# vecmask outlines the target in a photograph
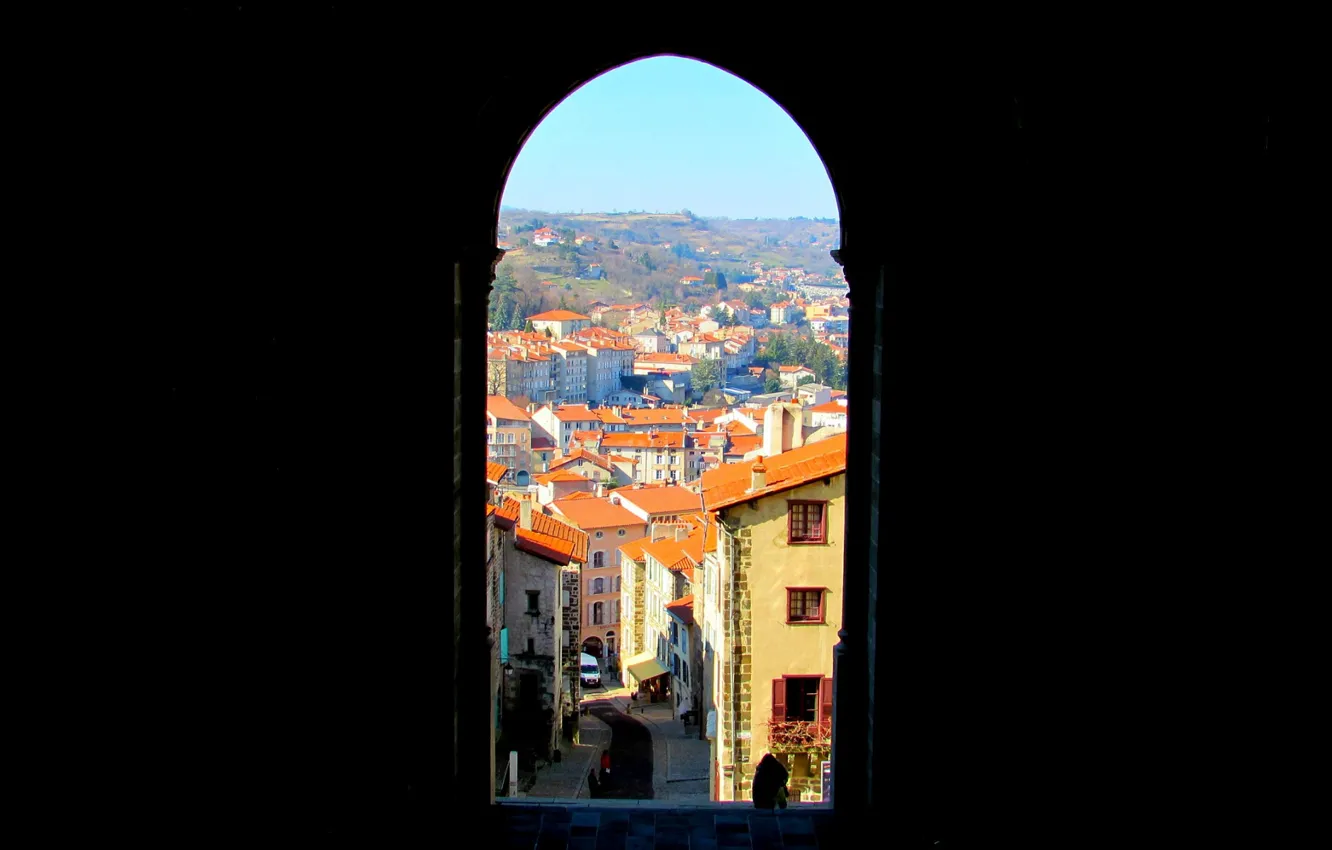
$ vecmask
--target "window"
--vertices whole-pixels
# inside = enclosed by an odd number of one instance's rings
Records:
[[[823,599],[824,588],[787,588],[788,600],[788,623],[824,623]]]
[[[663,471],[659,469],[655,473],[655,479],[660,481],[663,477]]]
[[[684,684],[689,684],[689,667],[687,661],[682,661],[682,672],[681,679]]]
[[[813,676],[787,676],[772,680],[772,718],[773,722],[798,721],[812,722],[817,721],[830,723],[832,715],[832,678]]]
[[[595,532],[595,538],[597,539],[601,539],[604,537],[604,533],[602,531],[599,531]]]
[[[826,543],[825,529],[826,502],[788,501],[788,543]]]
[[[626,531],[623,529],[619,529],[617,532],[617,536],[622,537],[626,535]]]
[[[605,566],[605,553],[602,551],[597,551],[593,553],[592,566],[594,568],[601,568]]]
[[[605,592],[604,583],[604,578],[599,577],[594,579],[593,578],[591,594],[598,595]]]
[[[527,654],[531,655],[535,655],[535,643],[534,638],[529,637],[527,640]]]
[[[539,613],[539,601],[540,591],[536,590],[526,590],[527,598],[527,613],[532,614]]]
[[[621,576],[614,576],[612,579],[613,588],[612,586],[612,592],[620,592],[621,586]]]
[[[604,604],[601,602],[594,602],[592,608],[592,620],[594,625],[601,625],[604,621]]]

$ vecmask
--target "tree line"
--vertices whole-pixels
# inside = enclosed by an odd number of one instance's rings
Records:
[[[815,339],[803,336],[791,338],[786,334],[773,334],[766,345],[757,353],[756,360],[767,365],[770,370],[766,374],[764,392],[777,392],[781,387],[776,367],[783,365],[790,366],[804,365],[815,372],[813,381],[840,390],[847,390],[847,366],[828,345]]]

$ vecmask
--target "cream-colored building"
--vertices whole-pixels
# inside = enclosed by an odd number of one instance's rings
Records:
[[[487,457],[490,462],[505,464],[513,473],[513,482],[521,486],[527,486],[532,471],[530,442],[532,431],[530,415],[503,396],[492,395],[487,397]]]
[[[568,310],[552,310],[530,316],[529,318],[535,331],[542,332],[549,330],[554,339],[560,339],[591,326],[591,317]]]
[[[685,432],[660,432],[654,428],[647,433],[620,433],[603,435],[597,448],[601,453],[629,458],[637,462],[633,468],[636,482],[644,484],[682,485],[692,482],[698,478],[702,465],[701,460],[706,448],[694,440],[693,435]]]
[[[846,436],[841,435],[704,473],[701,486],[705,508],[716,523],[716,544],[707,554],[694,584],[696,618],[703,641],[703,711],[714,754],[710,770],[715,800],[748,800],[754,771],[761,756],[770,751],[788,766],[792,799],[821,800],[820,763],[830,757],[833,651],[841,621],[845,502]]]
[[[579,641],[582,650],[596,657],[610,661],[620,656],[623,627],[621,621],[622,593],[621,546],[644,539],[649,527],[644,520],[607,498],[582,498],[552,502],[551,507],[553,514],[575,525],[588,534],[588,560],[582,571],[582,630]]]

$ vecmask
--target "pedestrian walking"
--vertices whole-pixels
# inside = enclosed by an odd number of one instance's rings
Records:
[[[609,771],[611,767],[611,758],[608,750],[603,750],[600,759],[600,766],[602,770]]]
[[[752,797],[755,808],[771,810],[775,808],[785,809],[787,805],[787,783],[789,774],[786,768],[770,753],[766,753],[760,761],[755,771],[752,789]]]
[[[595,771],[589,770],[588,782],[589,796],[595,799],[601,797],[601,787]]]

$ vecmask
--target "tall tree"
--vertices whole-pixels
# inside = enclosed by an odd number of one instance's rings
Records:
[[[705,358],[694,364],[691,370],[691,382],[694,390],[703,393],[721,384],[722,371],[721,360],[714,358]]]

